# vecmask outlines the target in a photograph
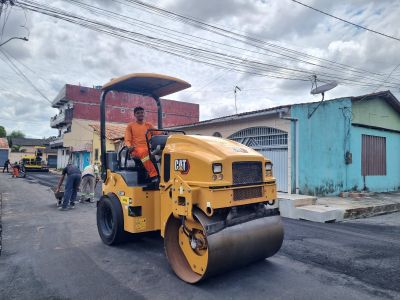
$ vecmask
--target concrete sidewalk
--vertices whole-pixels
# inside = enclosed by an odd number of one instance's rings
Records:
[[[400,192],[389,192],[385,193],[350,193],[350,197],[321,197],[319,198],[312,196],[278,193],[280,213],[284,217],[295,219],[303,219],[316,222],[329,222],[342,221],[346,219],[350,219],[363,218],[393,212],[400,211]]]
[[[386,193],[371,193],[363,195],[362,193],[358,194],[357,197],[349,197],[345,198],[339,197],[322,197],[317,199],[317,204],[326,206],[342,210],[344,213],[343,219],[348,219],[363,218],[386,213],[400,211],[400,192],[388,192]]]

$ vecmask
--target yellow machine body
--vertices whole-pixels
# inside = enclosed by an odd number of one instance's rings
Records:
[[[135,233],[160,230],[163,237],[164,235],[166,223],[171,214],[177,218],[184,216],[190,220],[193,220],[192,207],[197,207],[207,215],[212,216],[214,209],[224,208],[249,204],[268,202],[276,200],[276,188],[275,179],[272,174],[268,175],[263,167],[263,181],[255,185],[247,185],[243,187],[236,187],[232,185],[233,178],[232,167],[233,162],[258,162],[263,166],[268,162],[262,155],[252,149],[233,141],[213,137],[192,135],[171,135],[168,140],[162,155],[170,155],[170,165],[167,167],[161,164],[160,169],[161,178],[159,191],[146,191],[141,187],[129,187],[121,175],[108,171],[107,180],[103,186],[103,194],[114,193],[119,199],[123,208],[125,232]],[[129,207],[141,207],[141,216],[129,216]],[[213,175],[212,163],[218,163],[222,165],[222,173]],[[165,170],[169,170],[170,174],[167,179]],[[235,200],[235,195],[241,199]],[[253,192],[257,197],[252,197]],[[189,166],[184,166],[187,162]]]
[[[46,172],[48,171],[48,167],[42,163],[42,156],[44,151],[46,147],[40,146],[35,146],[35,154],[33,155],[26,155],[22,157],[22,161],[27,172],[28,171],[41,171]]]

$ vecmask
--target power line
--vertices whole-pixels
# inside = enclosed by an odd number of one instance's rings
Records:
[[[305,56],[314,59],[327,62],[334,65],[351,68],[351,69],[356,70],[362,73],[364,72],[370,73],[376,75],[383,76],[380,74],[368,71],[369,70],[358,69],[348,65],[339,63],[335,61],[324,59],[294,50],[263,41],[253,37],[230,31],[226,29],[205,23],[203,21],[194,19],[194,18],[175,13],[147,3],[142,1],[136,0],[125,0],[123,1],[128,2],[160,15],[171,19],[175,21],[180,21],[184,23],[192,25],[197,28],[207,30],[213,33],[219,34],[226,37],[231,37],[229,34],[235,35],[244,39],[244,40],[254,42],[260,44],[266,45],[272,47],[297,55]],[[122,3],[122,2],[115,0],[115,2]]]
[[[0,51],[3,55],[7,61],[6,61],[2,58],[3,61],[6,62],[13,71],[24,80],[34,89],[47,101],[51,104],[53,103],[38,89],[35,85],[16,65],[5,52],[1,49],[0,50]],[[8,60],[8,64],[7,62]]]
[[[378,86],[376,88],[372,93],[374,93],[378,91],[382,86],[384,83],[385,82],[389,79],[396,70],[400,67],[400,63],[397,65],[396,65],[387,77],[383,83],[382,83]],[[365,97],[364,98],[360,100],[360,101],[364,99]]]
[[[12,8],[13,7],[10,7],[6,2],[5,6],[4,17],[3,25],[1,31],[0,41],[2,41],[5,27],[11,12]]]
[[[316,8],[312,7],[313,6],[308,5],[296,0],[291,0],[294,2],[308,8],[320,13],[321,13],[330,17],[341,21],[351,25],[355,26],[359,28],[376,34],[398,41],[400,41],[400,38],[383,33],[363,26],[349,21],[339,17],[333,15]]]
[[[180,43],[163,38],[147,35],[143,33],[125,29],[67,12],[66,11],[32,1],[18,1],[19,6],[27,9],[85,27],[86,28],[99,32],[143,46],[159,51],[177,56],[189,60],[211,66],[227,70],[232,70],[257,76],[265,76],[282,79],[308,81],[312,75],[317,74],[320,81],[339,80],[345,85],[376,86],[376,81],[381,82],[387,87],[394,87],[398,86],[398,82],[384,82],[383,78],[351,77],[345,77],[350,75],[343,72],[339,74],[332,73],[315,72],[315,70],[301,69],[297,67],[290,67],[277,64],[268,63],[254,59],[250,60],[248,59],[244,60],[235,53],[223,52],[187,43]]]
[[[260,45],[266,46],[271,48],[278,49],[277,51],[283,51],[286,53],[290,53],[295,55],[295,57],[302,56],[325,62],[331,65],[335,65],[345,67],[364,72],[372,73],[376,75],[382,75],[377,73],[372,72],[335,61],[319,57],[285,47],[250,36],[245,33],[234,32],[228,29],[209,24],[203,21],[187,16],[166,10],[157,6],[149,4],[145,2],[137,0],[123,0],[124,2],[128,2],[127,6],[137,6],[143,8],[143,9],[175,21],[191,25],[196,28],[202,29],[221,36],[230,38],[235,37],[239,38],[243,42],[248,43],[256,47]],[[116,2],[123,4],[120,0],[112,0]],[[280,55],[284,55],[281,52]]]
[[[46,82],[47,84],[51,85],[51,83],[45,78],[36,72],[36,71],[29,67],[21,61],[20,61],[14,56],[10,53],[4,49],[1,50],[5,52],[5,53],[14,59],[14,61],[15,61],[28,70],[32,73],[34,74],[42,80]]]

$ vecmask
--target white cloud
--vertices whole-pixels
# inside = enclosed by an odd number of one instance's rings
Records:
[[[179,100],[200,103],[201,120],[235,113],[233,89],[237,84],[243,91],[238,93],[238,111],[242,112],[285,104],[319,100],[309,94],[312,82],[281,80],[239,73],[232,70],[223,70],[189,61],[142,46],[124,41],[39,14],[28,12],[26,22],[24,12],[16,7],[12,10],[4,30],[3,40],[13,36],[29,36],[29,42],[13,41],[1,47],[19,60],[18,66],[48,98],[53,99],[65,83],[79,84],[90,86],[103,84],[113,77],[133,72],[158,72],[181,78],[193,84],[191,90],[170,96]],[[194,17],[207,22],[287,47],[341,63],[375,72],[388,74],[400,61],[398,54],[399,42],[361,30],[318,13],[289,1],[255,0],[188,1],[180,0],[159,0],[154,2],[161,7]],[[56,113],[41,96],[0,60],[0,102],[3,108],[0,112],[0,125],[4,125],[9,131],[20,128],[30,136],[40,137],[57,134],[49,125],[49,118]],[[333,14],[393,36],[400,37],[400,3],[394,0],[376,1],[332,1],[307,1],[307,3]],[[244,59],[252,59],[271,64],[284,64],[295,68],[300,67],[311,70],[315,67],[277,58],[273,53],[256,53],[232,48],[241,46],[248,50],[259,51],[234,41],[215,36],[192,27],[145,12],[132,5],[128,6],[112,1],[92,0],[88,3],[158,25],[227,44],[229,49]],[[149,26],[129,25],[94,15],[65,1],[40,0],[42,2],[107,22],[131,30],[149,34]],[[372,92],[375,87],[340,86],[326,94],[326,99]],[[400,81],[400,69],[389,81]],[[211,49],[221,51],[226,48],[220,45]],[[366,75],[361,73],[353,80],[359,80]],[[399,89],[392,89],[395,95],[400,96]]]

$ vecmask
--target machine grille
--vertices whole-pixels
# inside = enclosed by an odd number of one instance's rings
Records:
[[[233,200],[243,200],[247,199],[256,198],[262,197],[262,187],[249,187],[251,188],[246,188],[234,189],[233,192]]]
[[[263,182],[263,173],[262,162],[234,162],[232,165],[233,183],[234,185],[239,184],[251,184]]]

